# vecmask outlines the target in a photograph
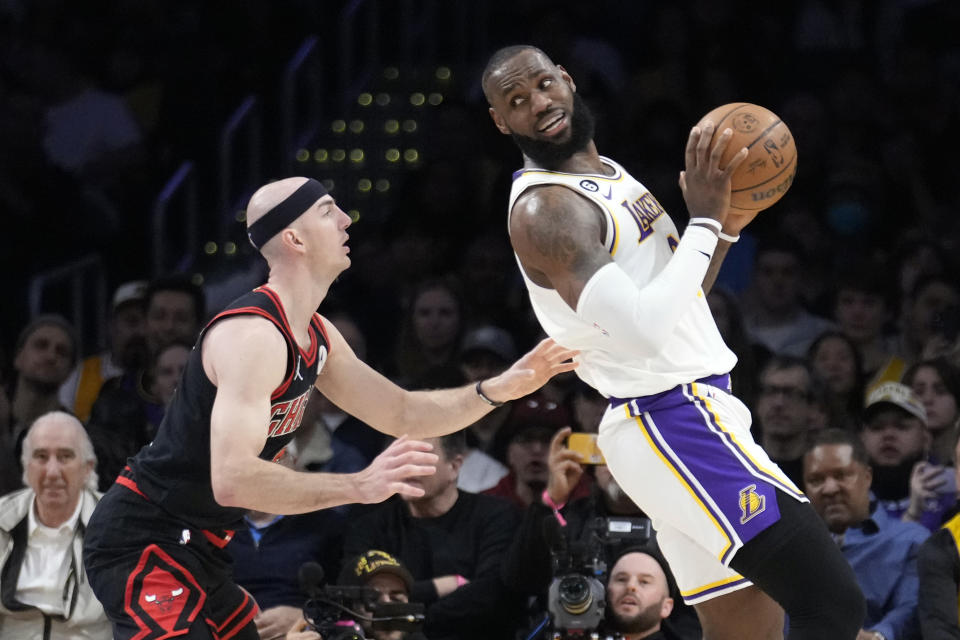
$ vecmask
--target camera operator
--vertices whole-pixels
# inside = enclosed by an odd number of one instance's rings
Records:
[[[363,633],[361,637],[370,640],[427,640],[420,631],[408,631],[378,628],[371,619],[382,615],[383,611],[378,610],[378,606],[401,603],[409,603],[413,578],[409,571],[395,558],[388,553],[378,550],[370,550],[349,560],[341,572],[336,587],[365,587],[371,591],[370,596],[347,603],[349,608],[362,616],[358,621]],[[323,635],[308,628],[309,624],[305,618],[296,622],[286,635],[286,640],[324,640]],[[349,629],[349,625],[343,625],[342,629]]]
[[[563,445],[572,430],[568,427],[558,431],[551,440],[548,460],[549,474],[547,487],[540,500],[534,501],[525,512],[521,525],[504,560],[501,573],[502,580],[513,590],[525,596],[537,596],[541,610],[546,610],[546,593],[553,577],[553,549],[558,541],[548,539],[544,521],[563,520],[548,528],[558,531],[566,543],[589,543],[596,535],[595,524],[598,518],[644,518],[644,514],[620,488],[605,465],[595,465],[595,483],[589,496],[566,502],[585,471],[578,454]],[[699,640],[702,636],[699,622],[692,608],[684,604],[674,590],[672,608],[662,626],[663,636],[669,640]],[[628,537],[619,543],[620,550],[642,544],[660,558],[655,539],[637,540]],[[610,593],[611,583],[607,583],[608,619],[605,626],[612,626],[616,621],[609,606],[615,599]],[[607,541],[608,550],[617,558],[622,554],[616,553],[617,541]],[[669,584],[673,584],[669,569],[664,561],[662,567]]]

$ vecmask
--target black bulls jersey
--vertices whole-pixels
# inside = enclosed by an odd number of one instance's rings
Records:
[[[258,457],[267,460],[277,460],[299,425],[313,385],[326,360],[329,344],[320,316],[314,313],[309,326],[310,343],[308,348],[302,350],[294,339],[279,297],[265,285],[239,298],[211,320],[201,333],[187,363],[175,394],[166,412],[155,439],[128,462],[138,490],[169,513],[200,529],[226,528],[236,523],[244,513],[244,509],[220,506],[214,499],[211,482],[210,447],[210,417],[217,389],[207,376],[203,367],[201,346],[207,329],[222,319],[240,315],[257,315],[269,319],[283,335],[287,345],[287,366],[284,381],[272,393],[270,422],[264,426],[265,444]]]

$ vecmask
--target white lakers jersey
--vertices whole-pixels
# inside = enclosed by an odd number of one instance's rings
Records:
[[[724,345],[701,290],[681,319],[673,333],[659,351],[644,357],[619,351],[602,329],[586,322],[567,305],[555,290],[537,286],[523,273],[533,309],[546,334],[565,347],[580,350],[578,373],[583,380],[608,397],[630,398],[655,394],[710,375],[728,373],[736,363],[736,356]],[[601,156],[601,161],[613,171],[613,175],[573,174],[534,169],[515,171],[509,206],[510,212],[521,194],[533,186],[550,184],[564,186],[596,204],[606,220],[605,246],[618,266],[623,269],[639,288],[643,288],[667,265],[681,237],[670,217],[649,191],[612,160]],[[657,314],[657,309],[649,309],[650,314]]]

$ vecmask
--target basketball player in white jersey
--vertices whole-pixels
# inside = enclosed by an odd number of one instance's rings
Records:
[[[577,374],[611,401],[600,425],[599,444],[616,480],[652,519],[685,601],[695,606],[708,640],[782,639],[785,609],[790,618],[790,640],[856,639],[865,609],[852,571],[803,495],[750,437],[750,412],[731,392],[729,374],[737,359],[721,339],[704,298],[732,241],[753,216],[729,216],[730,176],[747,155],[744,148],[723,168],[718,162],[732,132],[725,130],[711,148],[712,122],[690,132],[679,182],[691,218],[682,235],[652,194],[613,160],[599,155],[593,140],[593,120],[571,77],[537,48],[523,45],[504,48],[492,55],[483,76],[483,87],[496,128],[514,138],[524,155],[524,168],[515,172],[509,207],[509,233],[534,311],[546,333],[563,346],[580,351]]]

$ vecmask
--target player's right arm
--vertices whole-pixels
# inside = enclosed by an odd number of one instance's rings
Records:
[[[282,336],[270,321],[254,316],[223,319],[209,330],[202,343],[204,370],[217,389],[210,421],[211,481],[214,496],[219,504],[278,514],[303,513],[342,504],[380,502],[395,493],[421,497],[423,490],[405,482],[405,478],[434,473],[436,458],[429,444],[403,438],[394,442],[363,471],[351,474],[301,473],[258,457],[266,441],[271,407],[270,395],[283,381],[286,370],[287,346]]]
[[[554,289],[577,315],[609,336],[618,349],[647,358],[659,352],[701,289],[717,244],[716,230],[699,224],[689,224],[668,266],[641,288],[612,260],[602,242],[602,224],[599,211],[592,203],[564,187],[548,186],[531,189],[515,202],[510,220],[511,241],[527,275],[538,285]],[[686,170],[681,173],[680,185],[691,217],[706,217],[723,224],[729,206],[730,176],[746,155],[743,150],[721,171],[718,163],[731,135],[725,132],[711,149],[712,126],[691,131],[686,151]]]

